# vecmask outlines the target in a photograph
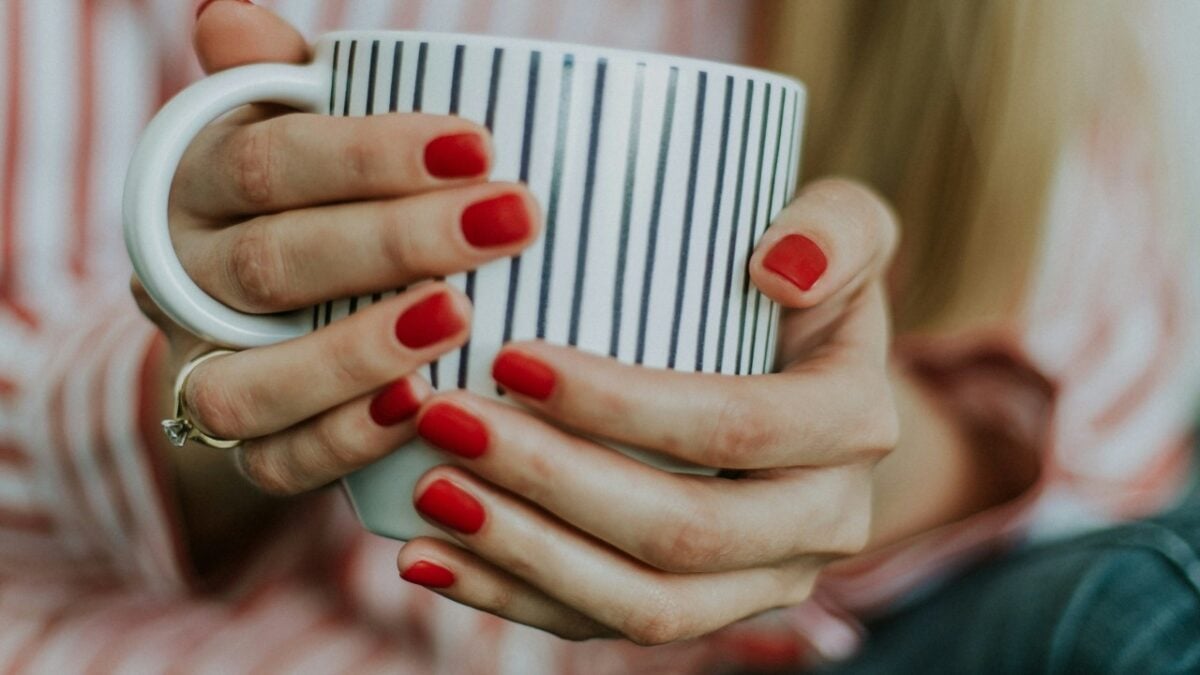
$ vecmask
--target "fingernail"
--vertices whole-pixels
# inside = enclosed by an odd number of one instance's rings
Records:
[[[816,283],[827,269],[827,258],[818,245],[804,235],[794,234],[787,236],[775,244],[765,257],[763,263],[764,267],[787,279],[801,290],[807,291]]]
[[[202,0],[202,1],[197,8],[195,16],[196,16],[197,20],[203,12],[211,5],[216,1],[214,0]],[[253,4],[251,0],[237,0],[245,4]]]
[[[418,561],[400,573],[401,578],[408,582],[431,588],[445,588],[454,584],[456,577],[450,570],[431,562],[425,561]]]
[[[388,385],[373,398],[369,407],[370,416],[378,425],[386,427],[393,426],[409,419],[415,415],[420,407],[421,403],[414,393],[407,379],[394,382]]]
[[[484,524],[485,514],[482,506],[476,499],[448,481],[440,478],[430,485],[416,502],[417,509],[423,514],[440,524],[466,534],[475,534]]]
[[[476,203],[464,210],[461,219],[461,225],[465,238],[473,247],[495,247],[514,243],[526,237],[531,229],[530,216],[524,199],[515,194],[509,194]]]
[[[458,333],[464,328],[465,324],[447,293],[442,292],[433,294],[408,308],[398,319],[395,326],[395,333],[400,342],[411,349],[423,348],[438,342]]]
[[[500,354],[493,363],[492,376],[502,386],[517,393],[539,400],[545,400],[552,394],[556,384],[556,376],[554,371],[540,360],[516,351],[507,351]]]
[[[477,458],[486,451],[488,444],[488,434],[484,424],[473,415],[459,407],[448,403],[436,403],[427,410],[418,424],[418,434],[434,445],[449,452],[468,458]]]
[[[483,174],[488,169],[488,155],[486,146],[482,138],[477,133],[465,133],[439,137],[430,142],[425,149],[424,158],[427,171],[433,176],[439,178],[464,178]]]

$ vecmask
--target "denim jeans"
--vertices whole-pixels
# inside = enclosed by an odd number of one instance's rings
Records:
[[[851,675],[909,673],[1200,673],[1200,496],[1195,489],[1181,505],[1160,516],[1021,551],[983,565],[963,575],[924,598],[872,623],[866,646],[854,660],[816,671],[826,675]]]

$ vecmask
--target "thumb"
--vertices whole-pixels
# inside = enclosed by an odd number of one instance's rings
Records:
[[[898,237],[898,227],[890,209],[873,191],[857,183],[841,179],[824,179],[808,185],[779,215],[762,237],[749,263],[751,278],[762,292],[785,307],[801,309],[817,306],[832,298],[855,292],[881,275],[889,262]]]
[[[276,14],[247,0],[205,0],[199,4],[194,35],[194,47],[203,69],[209,74],[236,66],[260,62],[302,63],[309,59],[308,43],[297,30]]]

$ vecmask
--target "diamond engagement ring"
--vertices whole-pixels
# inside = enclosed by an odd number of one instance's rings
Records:
[[[161,421],[164,432],[170,443],[176,447],[182,447],[189,439],[207,446],[220,449],[228,449],[236,447],[242,441],[216,438],[201,431],[192,420],[187,417],[183,392],[188,377],[195,368],[205,361],[215,357],[235,353],[230,350],[218,349],[202,355],[186,363],[177,376],[174,385],[174,417]]]

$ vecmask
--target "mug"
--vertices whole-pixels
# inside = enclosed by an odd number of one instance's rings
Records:
[[[309,65],[256,64],[229,70],[197,82],[172,99],[149,124],[133,156],[124,193],[125,239],[136,273],[152,299],[176,323],[217,344],[244,348],[271,344],[317,330],[399,290],[334,301],[309,309],[274,315],[248,315],[220,304],[187,277],[172,246],[166,216],[171,180],[186,146],[202,127],[231,109],[254,102],[275,102],[313,113],[348,116],[410,111],[464,116],[489,128],[494,142],[493,179],[524,182],[543,206],[545,223],[542,238],[521,254],[446,279],[471,297],[475,307],[470,342],[421,371],[436,391],[462,387],[484,396],[504,398],[490,377],[490,364],[504,342],[538,338],[650,367],[738,375],[770,372],[775,351],[779,308],[750,284],[747,262],[759,237],[795,192],[806,90],[794,79],[756,69],[680,57],[550,42],[469,35],[390,31],[342,31],[320,37]],[[437,534],[412,507],[412,486],[442,458],[418,439],[343,480],[360,522],[373,533],[400,539]],[[612,447],[668,471],[713,472],[632,448]]]

